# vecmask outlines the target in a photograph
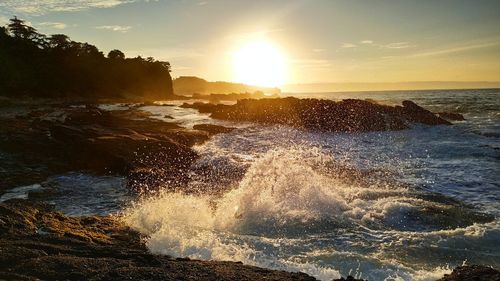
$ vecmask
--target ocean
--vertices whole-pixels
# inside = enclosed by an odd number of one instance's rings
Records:
[[[348,98],[372,99],[385,104],[398,104],[408,99],[434,112],[449,111],[463,114],[466,120],[453,122],[452,126],[433,126],[415,125],[409,130],[360,133],[324,133],[305,131],[283,126],[271,126],[213,120],[206,114],[175,106],[146,106],[141,109],[155,114],[156,118],[188,127],[203,123],[213,123],[238,128],[230,133],[215,136],[207,142],[194,148],[200,156],[193,166],[193,176],[189,186],[201,192],[187,195],[181,192],[164,192],[138,200],[123,190],[125,179],[118,177],[97,177],[76,172],[52,177],[47,181],[62,189],[78,184],[82,187],[78,192],[48,199],[60,210],[70,215],[117,213],[128,225],[147,235],[146,246],[154,253],[199,259],[228,260],[269,268],[304,272],[323,280],[349,275],[370,280],[436,280],[456,266],[464,264],[483,264],[500,268],[500,89],[474,90],[398,91],[346,93],[296,93],[283,95],[305,98],[309,97],[338,100]],[[198,170],[210,171],[211,178],[207,180],[198,176]],[[120,110],[120,105],[102,105],[107,110]],[[168,114],[175,119],[164,119]]]

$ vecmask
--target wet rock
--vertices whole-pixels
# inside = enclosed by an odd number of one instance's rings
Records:
[[[465,119],[463,115],[458,113],[448,112],[438,112],[437,115],[442,118],[447,120],[456,121],[464,121]]]
[[[205,131],[209,133],[209,135],[212,135],[224,133],[228,133],[234,130],[235,128],[226,127],[217,125],[209,124],[199,124],[193,126],[193,129],[198,130]]]
[[[142,242],[140,235],[122,224],[119,220],[109,217],[67,217],[53,211],[48,206],[20,200],[11,200],[0,204],[0,279],[7,280],[174,280],[317,280],[303,273],[294,273],[264,269],[233,262],[200,261],[182,258],[178,259],[150,254]],[[42,235],[36,232],[42,228],[46,230]]]
[[[490,267],[478,265],[471,265],[469,266],[462,266],[455,268],[451,274],[447,274],[442,278],[437,281],[500,281],[500,271],[497,270]]]
[[[408,128],[410,123],[419,123],[429,125],[449,125],[449,122],[410,101],[404,101],[402,106],[388,106],[362,100],[349,99],[338,102],[327,100],[287,98],[276,98],[278,99],[240,100],[234,105],[215,105],[203,103],[184,104],[183,107],[195,108],[204,113],[211,113],[211,117],[218,119],[238,121],[248,121],[269,124],[281,124],[306,129],[310,129],[329,132],[355,132],[370,131],[399,130]]]
[[[96,174],[118,174],[126,176],[138,170],[156,169],[162,171],[161,175],[168,175],[169,179],[186,176],[186,170],[198,156],[190,147],[208,140],[209,136],[207,132],[182,128],[175,124],[149,118],[149,115],[135,109],[114,111],[104,111],[91,104],[85,106],[73,107],[53,107],[38,109],[22,118],[0,118],[0,152],[4,160],[0,163],[0,190],[31,184],[45,180],[48,176],[73,171],[83,170]],[[60,112],[65,118],[47,119],[47,115],[58,115]],[[158,184],[166,181],[158,179]]]

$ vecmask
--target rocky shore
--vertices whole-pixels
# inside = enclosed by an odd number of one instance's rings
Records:
[[[0,184],[0,190],[42,181],[51,175],[80,170],[99,175],[116,174],[127,176],[129,180],[129,187],[135,189],[152,188],[168,180],[174,185],[181,185],[186,179],[186,170],[198,156],[190,147],[208,140],[210,135],[225,131],[220,128],[209,126],[201,126],[196,130],[183,128],[175,124],[153,119],[145,112],[132,108],[125,110],[107,111],[92,105],[80,106],[57,105],[49,107],[17,109],[11,118],[0,118],[0,151],[4,152],[5,168],[0,170],[0,176],[3,180]]]
[[[25,200],[14,199],[0,204],[0,279],[5,280],[312,280],[317,280],[305,274],[271,270],[250,266],[237,262],[205,261],[154,255],[149,252],[142,242],[140,234],[123,225],[117,217],[68,217],[53,211],[48,205],[32,203]],[[481,266],[466,266],[455,269],[452,274],[442,277],[441,281],[476,280],[500,280],[500,272],[492,268]],[[358,280],[351,277],[337,280]]]
[[[190,179],[190,166],[199,156],[191,147],[206,141],[213,135],[232,131],[234,129],[210,124],[199,124],[188,130],[176,124],[153,119],[149,114],[132,104],[125,110],[107,111],[96,105],[58,104],[47,106],[36,106],[2,110],[0,118],[0,154],[2,162],[0,172],[0,195],[10,188],[44,181],[48,176],[74,171],[83,171],[98,175],[118,175],[126,177],[129,189],[139,193],[151,191],[167,183],[170,188],[181,187]],[[118,217],[109,216],[69,217],[54,211],[50,206],[30,200],[11,199],[0,204],[0,279],[11,280],[264,280],[316,280],[306,274],[269,270],[232,262],[201,261],[152,255],[144,245],[141,235],[125,226]],[[399,130],[407,128],[413,123],[448,126],[449,122],[409,101],[403,102],[403,106],[392,107],[361,100],[338,101],[283,99],[243,100],[232,106],[195,103],[183,105],[210,113],[216,119],[287,125],[299,128],[333,132],[352,132],[382,130]],[[478,266],[458,267],[452,274],[443,277],[442,281],[461,280],[500,280],[500,273],[492,268]]]
[[[48,206],[41,204],[34,204],[21,200],[11,200],[0,205],[0,279],[5,280],[316,280],[306,274],[269,270],[246,265],[236,262],[222,262],[193,260],[181,258],[176,259],[166,256],[151,255],[141,241],[140,235],[121,224],[118,219],[111,217],[67,217],[51,210]]]
[[[290,98],[260,99],[253,99],[239,100],[235,105],[229,105],[202,103],[184,104],[184,107],[196,108],[203,113],[211,113],[211,118],[236,121],[247,121],[268,124],[281,124],[299,128],[316,130],[328,132],[352,132],[398,130],[407,129],[413,123],[417,123],[429,125],[450,125],[448,121],[410,101],[403,101],[402,106],[391,106],[379,104],[370,101],[350,99],[344,100],[338,102],[329,100],[311,99]]]

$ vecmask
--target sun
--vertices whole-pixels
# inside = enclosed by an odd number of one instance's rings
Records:
[[[242,83],[256,86],[271,87],[278,87],[283,85],[286,81],[286,59],[282,52],[275,46],[269,42],[265,41],[254,41],[244,45],[233,54],[233,58],[234,76],[236,81]]]

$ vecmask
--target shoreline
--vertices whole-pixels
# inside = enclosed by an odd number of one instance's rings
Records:
[[[269,269],[246,265],[237,261],[207,261],[185,258],[175,258],[168,256],[151,254],[145,246],[141,235],[123,224],[117,216],[98,216],[68,217],[54,211],[49,206],[20,199],[12,199],[0,204],[0,250],[2,254],[0,260],[0,278],[10,280],[31,280],[35,279],[58,280],[174,280],[266,280],[283,281],[287,280],[306,281],[318,280],[304,273]],[[444,275],[439,281],[484,280],[499,280],[500,272],[487,266],[469,265],[455,268],[452,273]],[[345,278],[333,279],[331,281],[364,281],[349,276]]]
[[[26,278],[86,279],[90,278],[120,280],[131,277],[135,279],[182,278],[193,280],[206,277],[221,280],[235,280],[260,280],[266,276],[266,280],[316,280],[304,274],[295,274],[242,265],[236,262],[202,261],[193,261],[186,259],[173,259],[150,254],[141,241],[141,236],[107,217],[98,216],[71,218],[54,212],[42,204],[13,199],[0,205],[3,211],[0,223],[3,231],[6,235],[2,237],[2,251],[13,254],[7,261],[16,259],[23,264],[41,266],[46,272],[33,271],[33,275]],[[139,184],[128,186],[139,193],[146,187],[148,192],[165,182],[175,180],[181,187],[185,179],[186,168],[197,156],[192,150],[192,146],[207,141],[215,134],[228,132],[228,128],[213,125],[187,129],[175,124],[151,119],[150,115],[131,109],[121,112],[107,112],[90,105],[83,108],[62,109],[69,111],[63,122],[44,120],[44,116],[51,116],[51,112],[35,111],[0,125],[18,133],[28,129],[32,130],[31,135],[10,139],[8,147],[22,151],[25,144],[30,143],[34,147],[34,155],[41,159],[61,148],[65,151],[57,160],[65,159],[67,167],[52,167],[46,175],[56,172],[86,169],[98,174],[120,174]],[[175,163],[173,170],[158,170],[158,157],[152,158],[150,162],[137,159],[137,154],[131,153],[143,146],[147,146],[139,158],[148,159],[150,153],[166,157],[165,163]],[[24,278],[21,273],[27,273],[20,267],[11,271],[9,262],[2,272],[6,278]],[[87,154],[101,156],[100,161],[106,160],[97,167],[90,162],[81,167],[82,158]],[[107,263],[109,271],[103,272],[94,266],[103,262]],[[171,277],[165,268],[177,268],[177,275]],[[66,266],[72,267],[73,271],[55,272],[54,267],[62,269]],[[186,277],[186,268],[192,268],[197,275]],[[49,139],[37,139],[37,144],[32,141],[42,136],[47,132],[51,133]],[[15,255],[17,251],[27,253],[29,260]],[[94,275],[85,277],[85,268],[91,268]],[[130,259],[141,266],[128,267]],[[152,147],[168,147],[167,151],[155,149],[151,151]],[[123,256],[115,257],[109,253],[118,251]],[[82,256],[81,247],[89,250]],[[105,232],[99,231],[100,226],[110,231]],[[146,272],[145,267],[149,269],[154,268],[153,273]],[[34,251],[34,247],[42,247],[42,251]],[[122,265],[123,269],[114,269],[115,265]],[[62,253],[68,253],[67,257],[58,257]],[[174,179],[168,174],[175,170]],[[180,162],[174,160],[180,157],[184,160]],[[19,174],[24,180],[27,175]],[[69,154],[74,159],[66,159]],[[480,268],[483,275],[484,268]]]

